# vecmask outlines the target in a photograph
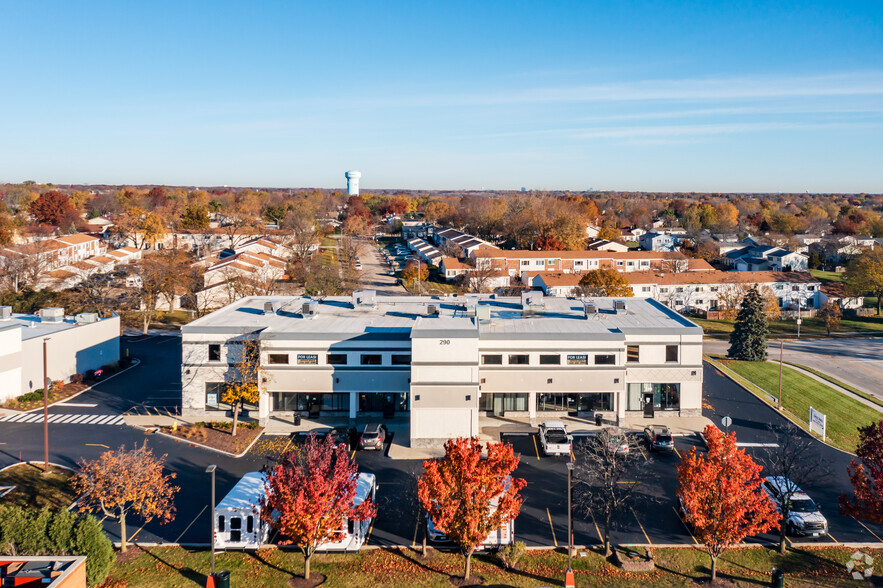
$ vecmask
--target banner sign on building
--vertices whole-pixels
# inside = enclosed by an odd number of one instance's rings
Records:
[[[587,354],[568,354],[567,357],[567,365],[587,365]]]
[[[826,415],[816,410],[810,406],[810,421],[809,423],[810,431],[814,430],[822,436],[822,440],[824,441],[826,437]]]
[[[318,354],[297,354],[297,364],[302,365],[318,365]]]

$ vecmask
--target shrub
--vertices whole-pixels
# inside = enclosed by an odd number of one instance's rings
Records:
[[[44,391],[42,388],[36,390],[20,395],[15,399],[19,402],[24,403],[42,400]]]
[[[515,569],[525,554],[526,550],[526,543],[518,541],[513,544],[506,546],[497,553],[497,557],[503,566],[508,569]]]
[[[64,389],[65,383],[61,380],[53,380],[55,381],[51,381],[50,390],[50,392],[55,391],[60,391]]]
[[[94,586],[102,582],[107,575],[115,558],[111,542],[104,533],[100,524],[94,516],[88,515],[79,518],[74,532],[73,553],[87,556],[87,581],[90,586]]]
[[[61,509],[55,512],[48,525],[47,534],[52,553],[59,554],[65,554],[69,552],[73,541],[74,528],[78,518],[71,512],[65,509]]]
[[[78,384],[82,383],[84,379],[84,375],[80,373],[76,373],[71,376],[70,381],[71,379],[71,383]]]

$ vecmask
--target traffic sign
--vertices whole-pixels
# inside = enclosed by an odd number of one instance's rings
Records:
[[[727,428],[732,424],[732,418],[729,416],[724,416],[721,421],[723,426]]]

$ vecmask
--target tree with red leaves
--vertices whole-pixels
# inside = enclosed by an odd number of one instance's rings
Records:
[[[311,558],[318,547],[334,539],[336,534],[347,520],[365,520],[376,516],[376,508],[370,497],[357,505],[353,505],[358,483],[358,466],[349,459],[345,444],[336,445],[330,435],[320,442],[312,433],[302,450],[290,453],[282,457],[276,465],[267,467],[266,495],[260,499],[261,518],[279,531],[286,539],[280,540],[280,544],[293,544],[302,550],[305,559],[304,577],[309,580]],[[275,519],[274,511],[279,514]]]
[[[58,226],[75,222],[77,218],[77,213],[69,195],[56,190],[51,190],[40,195],[29,207],[29,211],[35,218],[38,223],[43,223]]]
[[[535,249],[538,251],[558,251],[565,250],[568,248],[558,239],[552,235],[545,235],[536,240]]]
[[[883,524],[883,420],[859,428],[859,442],[856,453],[861,463],[853,459],[847,469],[848,474],[853,487],[853,499],[843,494],[839,499],[839,505],[842,514],[878,524]]]
[[[523,499],[519,493],[526,484],[526,480],[510,477],[520,462],[509,443],[487,443],[487,459],[482,458],[482,445],[477,437],[450,439],[445,444],[445,456],[439,459],[423,461],[424,471],[418,483],[418,497],[436,529],[445,534],[449,540],[459,545],[465,560],[464,579],[470,578],[471,558],[475,550],[491,533],[518,516]]]
[[[725,434],[710,424],[704,432],[708,447],[707,455],[700,454],[693,447],[678,466],[678,478],[680,486],[677,492],[688,524],[692,526],[695,537],[711,558],[711,579],[716,579],[718,556],[746,537],[778,528],[779,517],[772,502],[764,491],[760,488],[762,467],[736,445],[735,433]]]

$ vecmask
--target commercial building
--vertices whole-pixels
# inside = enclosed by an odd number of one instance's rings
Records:
[[[220,401],[225,385],[238,377],[235,365],[247,341],[258,343],[261,367],[259,403],[249,409],[263,421],[271,417],[291,419],[297,414],[317,417],[407,417],[412,445],[436,445],[451,437],[479,434],[479,416],[501,416],[536,421],[555,416],[603,417],[617,422],[629,415],[694,416],[701,414],[702,366],[702,329],[654,300],[597,298],[591,301],[545,297],[539,292],[525,292],[520,298],[473,295],[457,297],[377,297],[369,290],[346,297],[248,297],[182,327],[182,404],[184,417],[224,418],[231,408]]]
[[[48,377],[52,380],[67,381],[74,373],[82,373],[119,361],[120,355],[119,339],[120,329],[119,317],[99,318],[96,314],[86,313],[74,316],[64,316],[64,308],[45,308],[35,315],[13,314],[9,306],[0,306],[0,402],[43,387],[43,344],[46,339]]]

